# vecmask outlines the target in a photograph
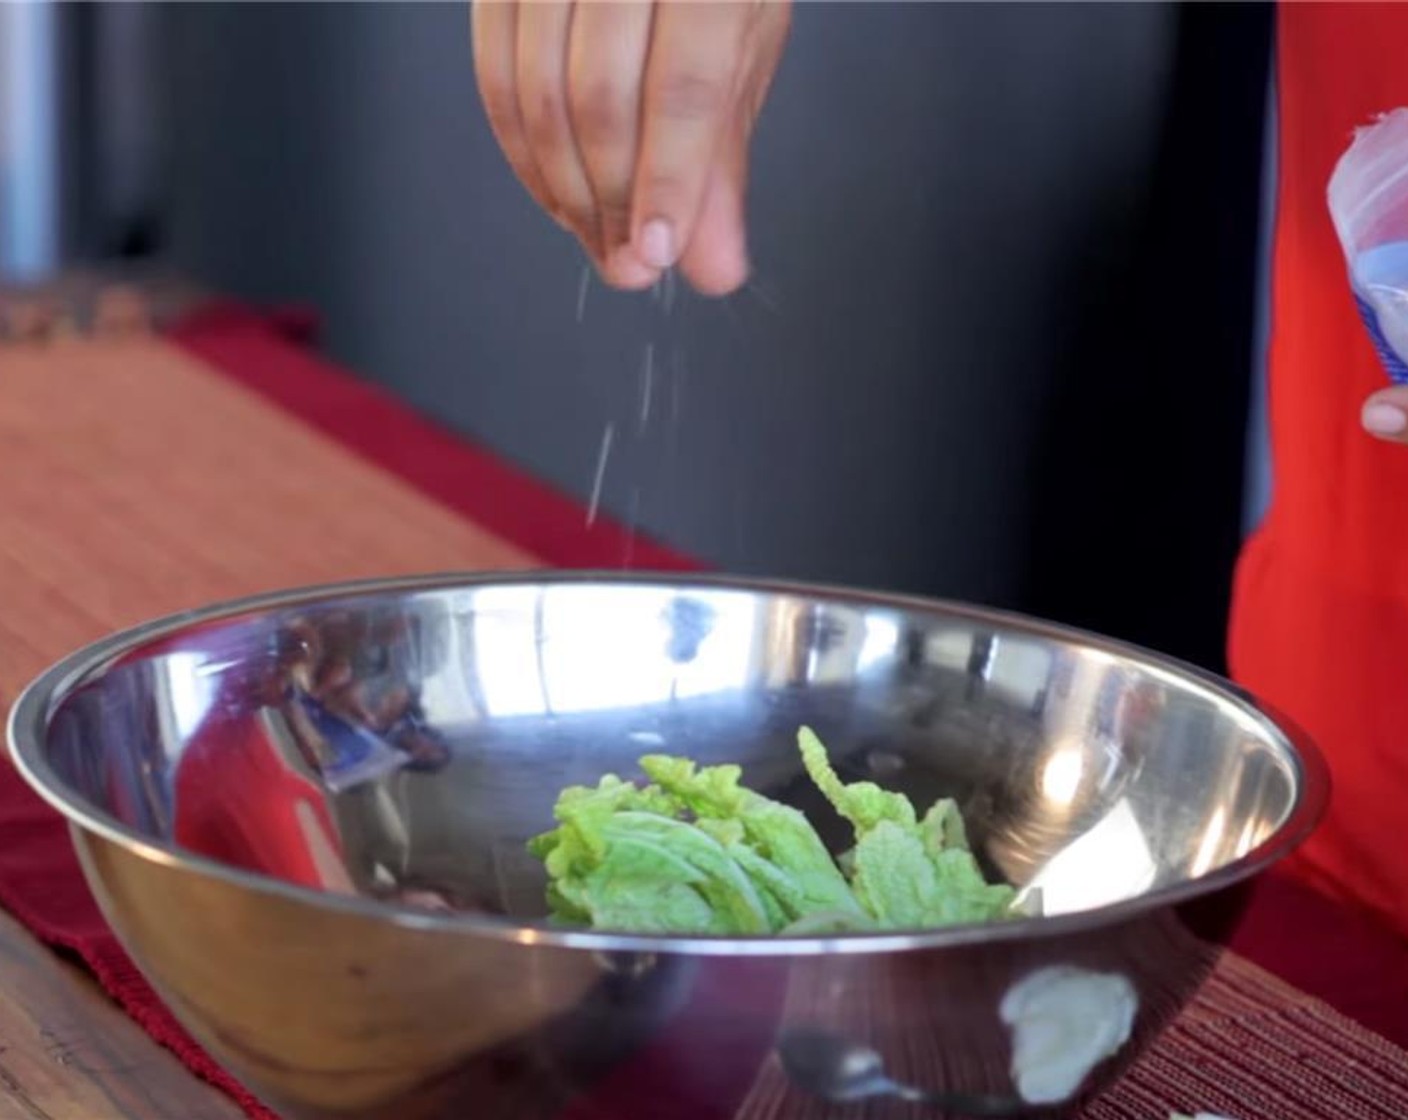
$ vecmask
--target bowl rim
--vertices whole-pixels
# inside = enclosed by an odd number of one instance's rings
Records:
[[[66,655],[31,680],[11,707],[5,732],[10,758],[27,784],[75,828],[97,836],[141,858],[188,873],[207,875],[242,889],[413,930],[467,933],[534,946],[594,951],[719,956],[786,956],[930,949],[1061,936],[1117,925],[1148,913],[1208,896],[1256,876],[1297,849],[1323,820],[1332,790],[1328,766],[1314,742],[1295,722],[1228,679],[1184,661],[1124,641],[1015,612],[941,598],[823,583],[721,574],[636,571],[527,569],[511,571],[438,572],[309,585],[242,597],[174,613],[113,632]],[[482,912],[432,912],[389,901],[323,891],[231,865],[142,834],[89,802],[65,783],[45,759],[44,738],[53,710],[74,688],[127,652],[190,628],[289,606],[372,596],[526,584],[572,585],[604,583],[647,588],[663,587],[805,597],[855,606],[939,613],[1090,648],[1136,662],[1142,669],[1239,709],[1281,753],[1296,777],[1296,798],[1287,816],[1264,840],[1243,855],[1204,874],[1119,901],[1059,915],[923,929],[805,936],[633,934],[549,927]]]

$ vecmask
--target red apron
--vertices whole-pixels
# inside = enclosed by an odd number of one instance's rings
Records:
[[[1408,101],[1408,4],[1282,3],[1279,10],[1280,172],[1274,250],[1270,395],[1274,490],[1270,514],[1245,550],[1237,575],[1230,640],[1231,671],[1240,682],[1300,723],[1321,744],[1332,769],[1336,789],[1327,822],[1294,862],[1300,871],[1329,892],[1373,909],[1408,935],[1408,839],[1398,828],[1408,824],[1408,521],[1408,448],[1383,444],[1362,433],[1357,419],[1364,396],[1388,384],[1352,302],[1345,264],[1325,206],[1328,179],[1355,128]]]

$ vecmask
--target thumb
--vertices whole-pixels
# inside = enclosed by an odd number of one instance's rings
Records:
[[[1366,400],[1361,411],[1361,423],[1365,430],[1374,437],[1390,442],[1408,444],[1408,386],[1395,386],[1375,393]]]

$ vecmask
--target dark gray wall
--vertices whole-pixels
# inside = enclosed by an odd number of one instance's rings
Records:
[[[1083,502],[1081,493],[1042,491],[1064,456],[1051,409],[1100,332],[1107,298],[1131,284],[1147,226],[1180,36],[1179,12],[1157,5],[798,4],[792,40],[758,137],[752,214],[756,288],[728,302],[612,295],[593,282],[578,322],[579,255],[533,207],[500,160],[475,99],[463,5],[174,5],[166,8],[173,251],[195,273],[245,297],[313,299],[327,314],[329,351],[406,399],[586,499],[606,424],[616,426],[601,502],[620,517],[726,568],[899,587],[1048,610],[1119,629],[1119,621],[1038,579],[1037,503]],[[651,417],[639,424],[645,347],[655,354]],[[1211,586],[1200,641],[1222,609]],[[1098,438],[1068,426],[1070,440]]]

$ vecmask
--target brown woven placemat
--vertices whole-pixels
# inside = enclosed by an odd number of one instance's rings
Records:
[[[1408,1053],[1242,958],[1228,953],[1198,998],[1110,1094],[1086,1110],[1086,1120],[1135,1120],[1165,1116],[1171,1106],[1189,1114],[1205,1110],[1242,1120],[1303,1120],[1319,1116],[1332,1120],[1399,1120],[1408,1116]]]
[[[0,345],[0,701],[12,700],[17,690],[50,661],[115,628],[222,599],[291,586],[415,572],[533,567],[535,559],[474,525],[295,419],[202,367],[197,360],[152,337]]]
[[[1204,1111],[1237,1120],[1400,1120],[1408,1116],[1408,1053],[1236,955],[1227,952],[1194,1002],[1110,1091],[1085,1109],[1081,1120],[1167,1120],[1172,1110],[1191,1115]],[[734,1120],[919,1120],[925,1113],[912,1104],[878,1101],[838,1107],[807,1101],[791,1090],[775,1057],[764,1068]]]

